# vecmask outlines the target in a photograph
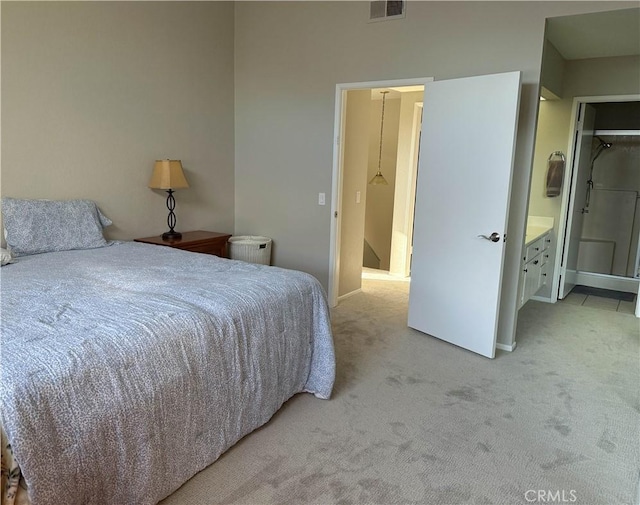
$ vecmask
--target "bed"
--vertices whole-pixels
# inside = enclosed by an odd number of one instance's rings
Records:
[[[247,434],[267,422],[286,400],[303,391],[327,400],[331,394],[335,372],[334,350],[325,293],[316,279],[305,273],[140,243],[122,242],[81,250],[64,250],[24,255],[2,269],[0,278],[2,346],[1,417],[4,455],[14,456],[21,473],[3,458],[3,481],[9,488],[21,479],[27,486],[31,504],[154,504],[167,496]]]

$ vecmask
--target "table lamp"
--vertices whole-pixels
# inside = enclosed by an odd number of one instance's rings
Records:
[[[189,186],[183,171],[182,165],[180,160],[170,160],[160,160],[156,161],[150,182],[148,186],[152,189],[157,189],[166,190],[168,194],[167,201],[167,207],[169,211],[167,222],[170,230],[162,235],[163,240],[173,240],[180,239],[182,235],[174,230],[176,223],[176,219],[174,211],[175,207],[175,199],[173,196],[174,189],[188,188]]]

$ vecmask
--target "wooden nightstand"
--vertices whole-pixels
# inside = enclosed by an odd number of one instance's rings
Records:
[[[227,243],[232,234],[221,233],[198,230],[198,231],[183,232],[181,238],[176,240],[163,240],[161,236],[134,239],[137,242],[167,246],[189,251],[215,255],[221,257],[228,258],[228,252]]]

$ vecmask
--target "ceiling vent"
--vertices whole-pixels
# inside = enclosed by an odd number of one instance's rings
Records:
[[[405,17],[406,1],[377,0],[379,1],[370,1],[370,12],[369,21],[372,22],[403,18]]]

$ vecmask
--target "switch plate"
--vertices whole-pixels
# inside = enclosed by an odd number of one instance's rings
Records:
[[[318,205],[322,205],[321,206],[325,205],[325,193],[319,193],[318,196]]]

